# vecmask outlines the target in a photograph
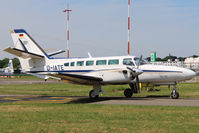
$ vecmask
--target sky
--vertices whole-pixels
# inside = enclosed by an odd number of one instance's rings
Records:
[[[12,39],[9,32],[10,29],[25,29],[43,49],[48,50],[49,54],[53,50],[66,50],[66,14],[62,12],[66,7],[68,1],[72,10],[70,17],[70,57],[87,57],[89,51],[93,57],[106,56],[114,56],[127,55],[127,13],[128,0],[0,0],[0,59],[7,58],[13,58],[13,56],[1,50],[13,45]],[[130,45],[131,43],[130,52],[131,55],[148,57],[152,51],[156,51],[158,57],[164,57],[170,54],[184,57],[194,55],[199,55],[199,0],[131,0],[131,7],[130,14],[131,18]],[[62,57],[66,57],[66,53],[59,55]]]

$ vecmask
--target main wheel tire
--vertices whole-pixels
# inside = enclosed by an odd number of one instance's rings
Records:
[[[171,98],[174,99],[178,99],[179,97],[179,93],[177,91],[173,92],[172,90],[171,94]]]
[[[95,99],[99,97],[99,95],[94,95],[94,90],[91,90],[89,93],[90,100],[91,99]]]
[[[124,90],[124,94],[126,98],[131,98],[133,94],[133,91],[130,89],[128,88]]]

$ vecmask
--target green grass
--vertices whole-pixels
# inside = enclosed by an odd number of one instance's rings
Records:
[[[199,107],[180,107],[158,106],[142,106],[120,105],[105,105],[83,104],[48,103],[50,102],[43,103],[33,102],[22,102],[4,103],[0,103],[0,132],[5,133],[124,133],[152,133],[156,132],[167,133],[192,133],[199,132]],[[57,96],[88,96],[88,92],[93,88],[88,86],[65,84],[33,84],[31,85],[0,85],[0,94],[19,94]],[[181,98],[199,98],[199,83],[184,83],[178,85]],[[126,85],[120,85],[116,86],[103,86],[104,94],[103,96],[123,96],[123,90],[129,86]],[[168,89],[167,87],[158,87],[159,91],[147,92],[144,88],[140,94],[135,94],[134,97],[163,96],[169,96],[172,89]]]
[[[142,132],[149,133],[159,132],[163,133],[172,132],[178,133],[185,132],[190,133],[199,131],[199,107],[178,107],[144,106],[140,106],[102,105],[76,104],[47,104],[31,103],[27,104],[23,103],[11,103],[7,104],[0,104],[0,123],[1,127],[0,132],[21,133],[21,132],[36,133],[44,132],[53,133],[80,133],[105,133],[109,132],[120,133],[129,133],[133,132],[138,133]]]

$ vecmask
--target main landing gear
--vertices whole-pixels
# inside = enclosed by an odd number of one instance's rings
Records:
[[[95,84],[97,85],[93,85],[93,90],[90,91],[89,94],[90,99],[97,99],[98,98],[100,93],[102,90],[101,89],[101,85],[99,84]]]
[[[179,98],[179,94],[176,89],[177,89],[177,85],[175,83],[173,91],[171,92],[170,97],[173,99],[178,99]]]

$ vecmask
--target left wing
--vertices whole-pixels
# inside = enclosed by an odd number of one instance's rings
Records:
[[[73,83],[84,84],[90,85],[97,82],[102,82],[103,80],[102,78],[91,76],[82,75],[78,74],[61,73],[59,73],[55,75],[54,74],[50,76],[54,76],[55,78],[55,76],[59,78],[61,78],[61,80],[66,80]]]

